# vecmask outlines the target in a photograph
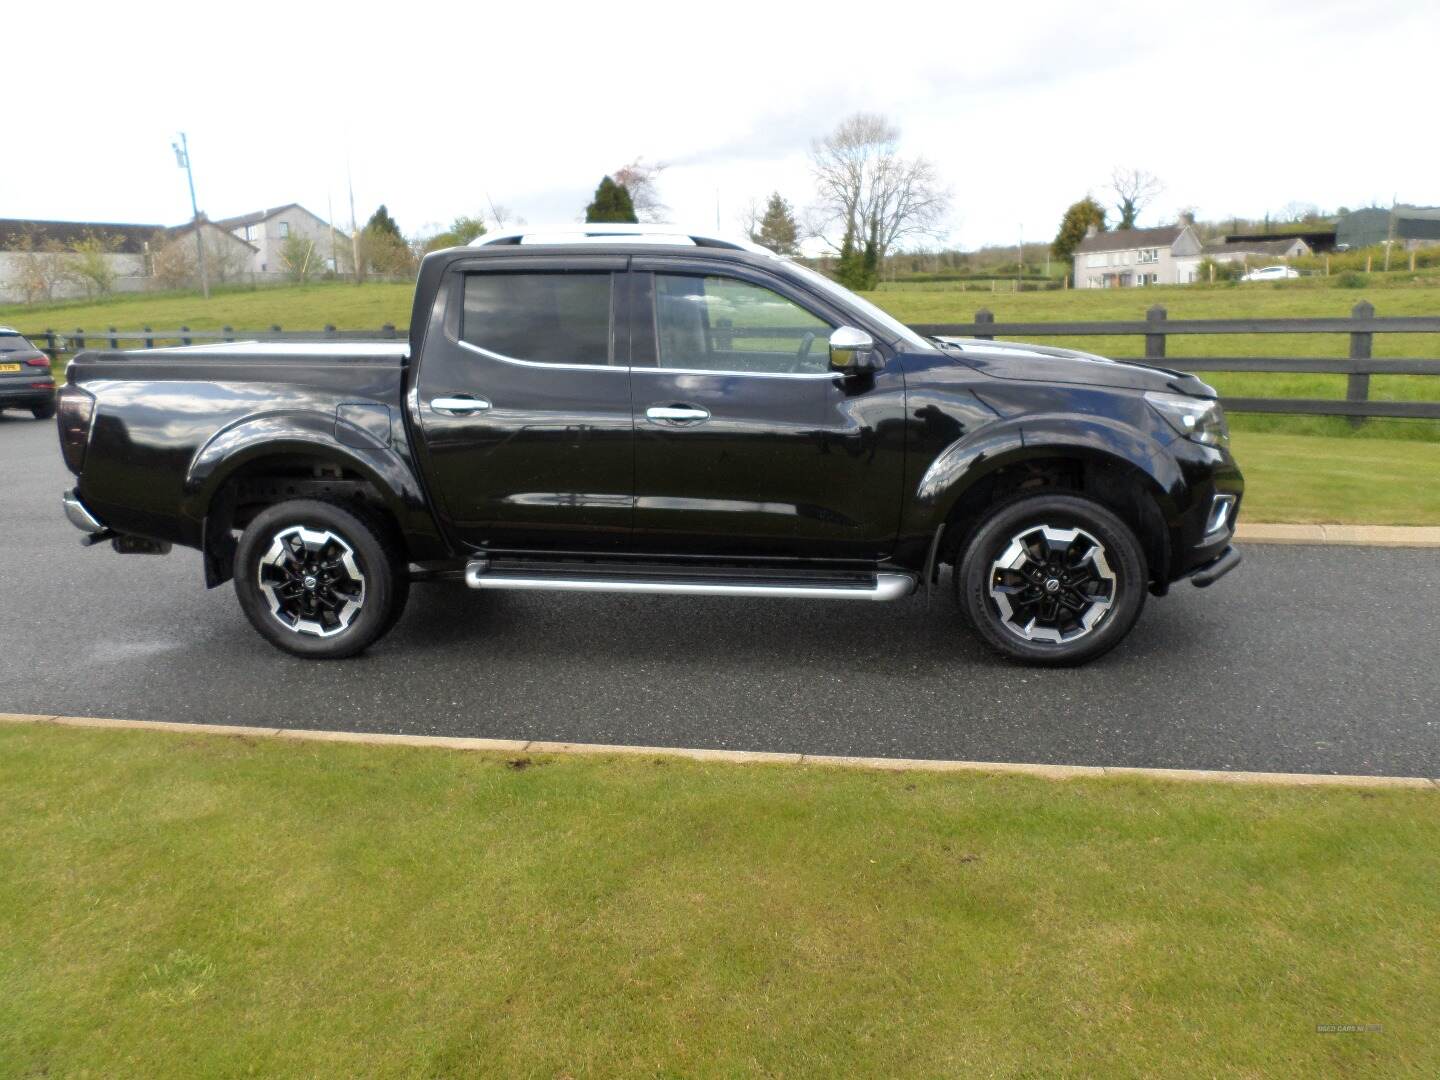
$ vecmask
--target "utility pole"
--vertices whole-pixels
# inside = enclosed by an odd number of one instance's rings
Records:
[[[201,228],[201,224],[188,149],[188,142],[185,132],[180,132],[180,144],[172,143],[172,148],[175,152],[178,166],[186,170],[192,206],[193,224],[195,234],[199,275],[202,292],[205,299],[209,299],[208,279]]]
[[[353,186],[353,179],[348,158],[347,159],[347,181],[349,192],[349,200],[351,220],[352,270],[357,286],[361,280],[360,256],[358,236],[358,226],[356,220]]]
[[[329,225],[331,256],[330,254],[331,271],[338,276],[339,271],[338,256],[336,250],[336,231],[334,223],[333,206],[333,199],[327,191],[327,216]]]

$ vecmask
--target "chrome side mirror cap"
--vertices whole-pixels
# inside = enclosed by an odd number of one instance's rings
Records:
[[[832,371],[846,375],[855,375],[871,373],[878,369],[880,357],[875,348],[873,338],[865,331],[853,327],[843,326],[834,331],[829,339],[829,364]]]

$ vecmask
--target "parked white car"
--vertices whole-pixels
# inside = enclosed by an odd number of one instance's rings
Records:
[[[1240,281],[1267,281],[1298,278],[1302,275],[1298,271],[1288,266],[1276,265],[1249,271],[1241,277]]]

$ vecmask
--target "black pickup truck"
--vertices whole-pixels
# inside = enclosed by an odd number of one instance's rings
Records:
[[[927,339],[816,272],[745,242],[652,227],[575,227],[552,233],[505,234],[427,256],[420,268],[408,341],[328,344],[268,343],[83,353],[72,360],[56,417],[64,459],[78,481],[63,497],[66,514],[88,537],[130,553],[199,548],[207,587],[232,580],[254,628],[278,647],[309,658],[351,656],[376,641],[399,618],[412,580],[454,577],[472,588],[887,600],[932,587],[950,565],[960,606],[984,640],[1006,657],[1039,664],[1083,663],[1116,645],[1135,624],[1146,598],[1184,578],[1208,586],[1240,561],[1231,541],[1243,488],[1216,393],[1189,374],[1058,349],[984,341]]]

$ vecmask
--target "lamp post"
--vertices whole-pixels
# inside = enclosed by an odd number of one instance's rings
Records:
[[[185,133],[180,132],[180,143],[171,143],[176,156],[177,166],[186,170],[192,206],[193,224],[195,235],[200,282],[203,296],[208,300],[209,295],[207,270],[206,266],[200,218],[188,150],[188,143]]]

